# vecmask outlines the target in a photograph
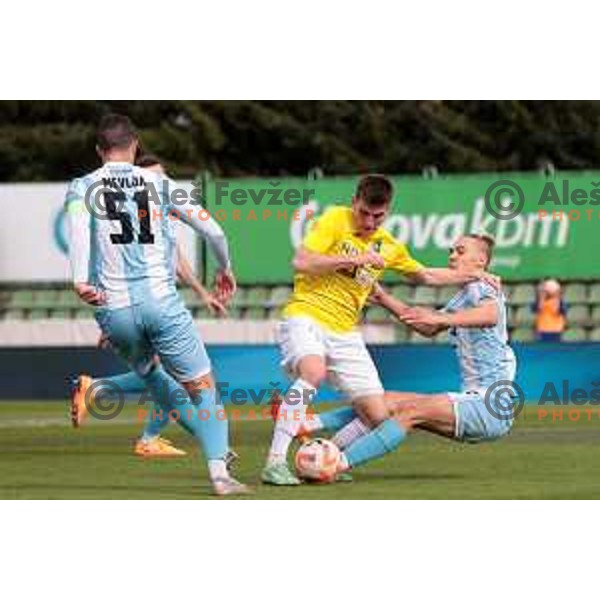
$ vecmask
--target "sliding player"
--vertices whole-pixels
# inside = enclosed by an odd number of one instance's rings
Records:
[[[295,255],[293,264],[296,272],[293,293],[284,310],[284,319],[277,330],[282,355],[282,365],[288,372],[293,382],[282,401],[276,421],[270,451],[262,476],[262,482],[277,485],[297,485],[301,482],[291,472],[287,463],[287,453],[292,440],[297,435],[306,419],[306,407],[324,380],[329,379],[349,398],[353,409],[324,413],[316,420],[325,428],[337,430],[356,419],[377,436],[383,428],[394,440],[402,438],[403,433],[392,418],[385,402],[382,383],[360,333],[356,329],[362,309],[377,280],[383,275],[384,269],[392,269],[418,283],[438,286],[463,284],[488,275],[447,269],[426,268],[412,258],[406,248],[381,227],[390,210],[393,193],[392,181],[382,175],[369,175],[361,178],[351,207],[330,207],[314,224]]]
[[[381,456],[395,449],[415,427],[462,442],[476,442],[496,439],[507,434],[512,426],[514,409],[510,389],[515,376],[516,360],[507,340],[505,299],[502,292],[483,280],[467,284],[453,297],[441,312],[423,308],[410,308],[378,287],[373,296],[374,301],[387,308],[402,321],[420,333],[430,337],[448,329],[456,350],[462,375],[462,391],[437,394],[422,394],[395,392],[386,392],[386,400],[394,416],[379,435],[348,433],[339,470],[344,471]],[[468,235],[460,238],[451,249],[449,267],[456,272],[477,270],[482,274],[490,263],[493,247],[493,239],[485,235]]]
[[[178,416],[178,423],[194,436],[204,451],[213,488],[217,495],[248,492],[247,488],[229,475],[225,459],[228,448],[228,424],[224,410],[219,407],[209,358],[187,310],[177,292],[172,268],[175,243],[172,219],[174,215],[190,226],[209,243],[219,266],[216,286],[224,297],[234,292],[235,282],[231,269],[227,242],[221,227],[212,219],[200,220],[196,204],[179,199],[177,205],[170,199],[176,187],[167,177],[133,166],[138,144],[137,135],[129,118],[109,114],[99,125],[97,149],[104,165],[87,176],[72,181],[67,192],[66,204],[69,229],[69,249],[75,290],[81,299],[97,307],[96,319],[111,345],[143,379],[162,409]],[[189,397],[180,398],[178,380],[185,389]],[[157,208],[154,196],[150,210],[149,190],[161,201]],[[94,201],[99,197],[103,201],[100,207]],[[91,194],[94,188],[102,193]]]

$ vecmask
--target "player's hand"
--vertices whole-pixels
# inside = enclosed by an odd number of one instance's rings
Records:
[[[206,292],[202,299],[205,305],[208,309],[212,317],[228,317],[228,312],[226,306],[216,298],[212,293]]]
[[[415,326],[431,326],[435,327],[448,325],[448,315],[420,307],[415,307],[413,308],[408,308],[402,315],[401,320],[408,325]]]
[[[227,269],[218,271],[215,284],[215,298],[221,303],[225,305],[229,303],[236,291],[237,287],[236,279],[231,270]]]
[[[375,252],[368,250],[370,251],[365,252],[354,257],[354,261],[355,266],[361,266],[368,265],[382,270],[385,266],[385,262],[383,257]]]
[[[368,303],[376,305],[383,305],[384,302],[388,294],[380,284],[376,283],[373,288],[368,298]]]
[[[76,283],[74,286],[75,291],[81,300],[90,305],[95,306],[100,306],[106,303],[106,298],[105,293],[100,291],[94,286],[84,283]]]

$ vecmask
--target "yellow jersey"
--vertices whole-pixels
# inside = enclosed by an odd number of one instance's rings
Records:
[[[376,281],[382,277],[385,269],[392,269],[403,275],[409,275],[424,269],[422,265],[411,257],[405,245],[400,243],[386,230],[379,228],[368,238],[361,238],[355,235],[351,207],[331,207],[324,212],[322,216],[315,221],[303,241],[303,245],[306,250],[327,255],[337,255],[354,256],[370,250],[378,253],[383,257],[385,265],[384,269],[368,266],[356,267],[350,270],[338,271],[320,275],[296,274],[294,281],[294,290],[283,312],[284,317],[306,316],[315,320],[326,328],[334,332],[341,333],[352,331],[359,322],[361,312]]]

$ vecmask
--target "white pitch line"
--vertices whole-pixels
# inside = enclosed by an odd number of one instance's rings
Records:
[[[48,417],[45,418],[3,419],[0,423],[0,429],[36,428],[55,427],[63,426],[67,428],[72,428],[71,424],[68,418]],[[102,421],[91,419],[86,423],[86,427],[89,425],[94,425],[106,423],[110,423],[120,425],[129,425],[142,422],[138,419],[126,418],[118,418],[110,421]]]
[[[55,417],[46,417],[44,418],[10,418],[0,420],[0,430],[5,429],[43,428],[52,427],[63,427],[71,429],[72,426],[68,417],[63,418]],[[86,421],[84,428],[91,426],[104,426],[105,424],[120,425],[131,425],[138,424],[142,425],[146,422],[137,418],[127,417],[116,417],[116,418],[104,421],[92,418]],[[252,418],[234,419],[237,421],[245,421],[252,422],[270,420],[257,413],[256,418]]]

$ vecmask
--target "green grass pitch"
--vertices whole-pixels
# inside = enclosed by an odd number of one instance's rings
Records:
[[[562,421],[556,416],[539,417],[537,407],[528,407],[520,416],[511,435],[494,443],[475,445],[458,444],[423,433],[416,433],[396,452],[356,471],[354,484],[306,485],[295,488],[276,488],[259,484],[259,474],[270,440],[271,422],[242,420],[231,423],[233,445],[241,457],[236,473],[241,480],[256,486],[253,498],[268,499],[487,499],[600,498],[600,443],[598,414],[582,415],[578,421],[571,420],[565,407]],[[0,402],[0,499],[211,499],[205,467],[192,439],[176,425],[169,426],[166,436],[190,453],[183,459],[144,460],[131,455],[132,443],[141,428],[135,417],[135,407],[128,406],[118,419],[110,422],[93,421],[76,431],[68,424],[66,402]]]

